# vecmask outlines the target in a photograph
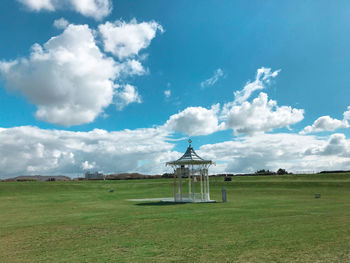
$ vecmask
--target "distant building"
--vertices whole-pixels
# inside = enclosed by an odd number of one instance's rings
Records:
[[[20,176],[13,178],[10,179],[13,181],[70,181],[71,179],[69,177],[60,175],[58,176],[47,176],[37,175],[34,175],[30,176]]]
[[[86,172],[85,175],[85,179],[90,180],[105,180],[105,176],[103,174],[96,171],[97,172]]]

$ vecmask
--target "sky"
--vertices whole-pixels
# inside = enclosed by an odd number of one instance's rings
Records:
[[[107,173],[136,172],[147,174],[159,174],[172,171],[164,164],[180,157],[186,150],[189,137],[197,153],[203,158],[215,161],[216,165],[210,168],[210,173],[250,173],[262,169],[276,170],[282,168],[292,172],[315,172],[325,170],[350,170],[350,88],[350,33],[350,1],[271,1],[165,0],[161,1],[145,0],[3,0],[0,6],[0,178],[34,174],[80,176],[89,170]]]

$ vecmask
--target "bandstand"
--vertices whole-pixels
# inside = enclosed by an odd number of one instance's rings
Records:
[[[192,141],[189,139],[189,145],[185,153],[182,157],[177,160],[165,163],[172,167],[174,171],[174,202],[216,202],[210,199],[210,192],[209,181],[208,168],[215,163],[210,160],[205,160],[198,156],[194,150],[191,145]]]

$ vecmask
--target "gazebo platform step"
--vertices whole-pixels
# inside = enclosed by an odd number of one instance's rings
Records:
[[[196,200],[185,198],[180,201],[180,200],[175,201],[174,198],[166,198],[168,199],[164,199],[160,201],[165,202],[182,203],[216,203],[216,200],[208,200],[194,199]]]
[[[216,203],[216,200],[204,200],[198,199],[194,200],[186,198],[182,199],[182,201],[176,201],[175,202],[174,197],[169,197],[167,198],[153,198],[135,199],[128,199],[128,201],[141,202],[152,201],[156,202],[157,201],[173,203]]]

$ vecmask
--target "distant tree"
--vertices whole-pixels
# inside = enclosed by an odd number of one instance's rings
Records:
[[[269,170],[261,169],[262,170],[257,170],[255,173],[255,174],[260,175],[273,175],[276,173],[274,172]]]
[[[163,178],[170,178],[174,177],[174,174],[172,173],[164,173],[160,176]]]
[[[280,168],[277,170],[277,174],[280,175],[288,174],[288,172],[284,169]]]

